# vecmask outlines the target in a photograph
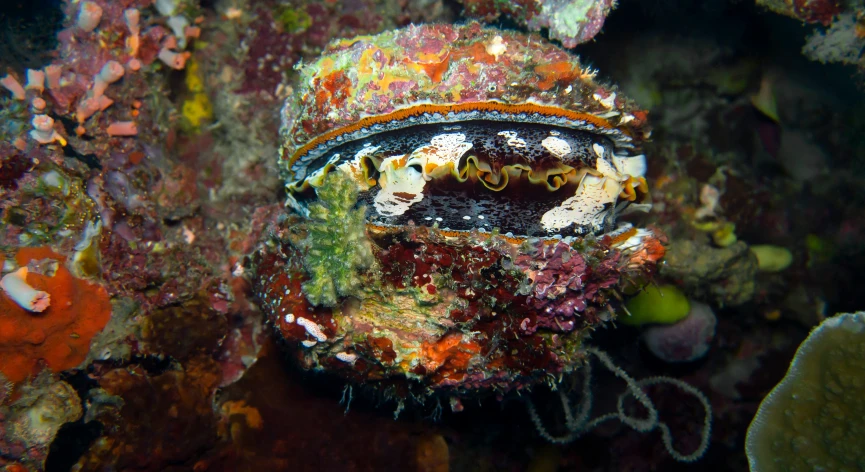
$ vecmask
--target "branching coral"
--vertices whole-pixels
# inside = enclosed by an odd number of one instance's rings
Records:
[[[358,192],[354,183],[340,172],[332,172],[317,190],[319,201],[309,207],[308,233],[301,246],[304,251],[304,266],[311,279],[303,285],[303,290],[310,302],[316,305],[335,306],[339,298],[353,294],[361,282],[358,271],[369,266],[372,259],[371,247],[365,233],[365,208],[355,208]]]

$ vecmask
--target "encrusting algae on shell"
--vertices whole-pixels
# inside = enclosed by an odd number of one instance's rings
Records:
[[[288,204],[301,216],[289,215],[273,228],[271,240],[256,254],[257,292],[281,337],[298,348],[295,355],[307,368],[331,370],[363,384],[381,383],[390,393],[405,397],[404,386],[417,393],[445,392],[457,396],[486,388],[507,392],[580,367],[585,354],[579,349],[585,332],[613,317],[619,302],[615,288],[625,278],[650,273],[665,250],[651,230],[616,225],[616,215],[629,205],[646,206],[645,160],[639,145],[648,135],[644,113],[613,89],[602,85],[571,54],[534,36],[471,25],[427,25],[335,42],[313,63],[303,68],[300,87],[283,108],[281,165],[287,184]],[[392,387],[401,377],[404,387]]]
[[[621,304],[620,285],[626,281],[648,279],[665,250],[657,234],[616,220],[623,211],[648,208],[645,158],[639,148],[649,135],[645,113],[613,89],[595,82],[594,74],[567,52],[534,36],[471,25],[425,25],[332,43],[318,60],[302,68],[299,87],[282,109],[281,169],[286,181],[287,204],[294,212],[273,223],[267,239],[250,261],[256,272],[255,290],[272,325],[302,367],[332,372],[397,400],[399,411],[405,398],[446,400],[458,411],[461,398],[483,392],[518,391],[580,369],[589,361],[583,342],[590,331],[614,319]]]

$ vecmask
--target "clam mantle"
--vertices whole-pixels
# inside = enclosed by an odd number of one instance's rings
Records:
[[[358,187],[371,224],[395,226],[413,223],[461,231],[498,229],[518,235],[535,236],[596,233],[613,229],[615,216],[627,203],[642,201],[646,191],[644,155],[640,154],[640,143],[648,134],[644,113],[611,88],[595,83],[594,72],[582,67],[576,57],[539,38],[472,25],[461,27],[442,25],[421,26],[333,43],[320,59],[304,68],[300,85],[282,112],[282,164],[291,206],[304,214],[324,176],[336,169],[350,176]]]

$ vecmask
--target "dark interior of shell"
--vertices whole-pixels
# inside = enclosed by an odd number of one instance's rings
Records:
[[[567,233],[586,234],[609,229],[620,195],[634,192],[644,171],[643,156],[616,156],[615,136],[599,133],[590,123],[583,129],[540,123],[476,119],[454,122],[424,123],[366,134],[356,138],[341,136],[305,159],[301,181],[289,186],[296,204],[302,208],[315,198],[314,190],[329,172],[340,171],[350,176],[359,186],[361,203],[366,203],[369,223],[385,226],[415,224],[457,231],[498,231],[523,236],[542,236]]]

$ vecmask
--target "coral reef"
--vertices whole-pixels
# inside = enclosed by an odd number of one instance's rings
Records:
[[[859,65],[865,43],[865,39],[859,31],[861,27],[858,22],[857,15],[851,12],[846,12],[838,16],[825,31],[818,31],[809,36],[803,48],[803,54],[810,59],[826,63],[838,62],[848,64]]]
[[[96,212],[94,202],[86,195],[86,188],[78,178],[77,172],[47,163],[40,162],[40,158],[49,160],[52,153],[46,155],[39,152],[31,153],[25,158],[14,151],[10,156],[22,159],[18,166],[12,166],[11,172],[17,167],[21,172],[14,180],[15,186],[6,191],[0,206],[4,211],[3,220],[5,224],[0,230],[0,246],[8,252],[22,244],[34,246],[52,244],[68,235],[85,231],[86,226],[94,221]]]
[[[754,278],[757,270],[757,257],[752,254],[745,243],[739,242],[728,247],[717,248],[691,241],[671,241],[666,254],[665,263],[661,268],[661,274],[669,279],[679,281],[688,293],[695,297],[710,300],[714,303],[722,306],[743,304],[753,298],[756,287]]]
[[[196,357],[187,362],[184,371],[172,370],[159,374],[149,372],[137,366],[109,370],[100,374],[99,388],[90,391],[87,420],[97,420],[105,426],[106,434],[97,439],[76,465],[75,471],[100,470],[107,466],[119,469],[134,467],[150,470],[163,470],[173,464],[188,462],[194,464],[202,452],[214,446],[218,439],[215,426],[216,420],[211,404],[211,397],[219,382],[220,373],[217,364],[211,360]],[[155,411],[165,412],[156,416]]]
[[[44,372],[29,382],[21,385],[15,394],[16,399],[4,407],[4,398],[0,397],[0,465],[8,464],[7,470],[14,470],[10,464],[23,464],[32,470],[42,470],[50,446],[62,425],[79,419],[83,412],[81,401],[72,386],[47,372]],[[6,382],[1,376],[0,381]]]
[[[0,5],[0,437],[0,468],[11,470],[531,470],[679,470],[678,461],[703,458],[691,467],[744,470],[744,433],[761,399],[783,375],[799,341],[829,313],[862,309],[862,162],[863,108],[850,73],[862,65],[863,9],[860,1],[664,2],[367,0],[346,1],[40,0]],[[622,326],[642,295],[660,285],[682,293],[662,323]],[[832,459],[845,457],[847,442],[827,446]],[[833,431],[856,431],[859,424],[848,420]],[[854,384],[853,374],[823,386]],[[834,374],[852,355],[822,371]],[[471,19],[495,22],[500,29],[483,27]],[[762,4],[797,20],[766,13]]]
[[[757,4],[762,5],[775,12],[809,23],[816,23],[822,25],[809,34],[801,51],[809,59],[823,63],[842,63],[856,66],[861,73],[865,68],[865,61],[862,54],[865,46],[865,35],[862,30],[865,25],[865,5],[858,1],[850,2],[842,2],[827,0],[757,0]]]

